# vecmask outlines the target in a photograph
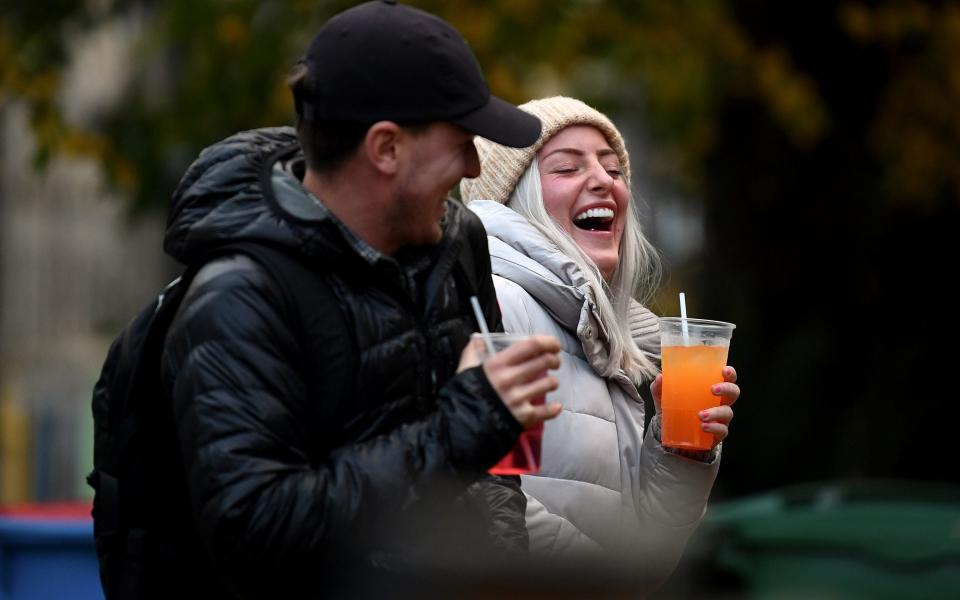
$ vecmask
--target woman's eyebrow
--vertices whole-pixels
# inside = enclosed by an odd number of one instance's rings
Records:
[[[552,151],[543,158],[545,159],[555,154],[559,153],[574,154],[572,155],[583,156],[587,154],[583,151],[575,148],[559,148]],[[610,155],[616,155],[615,151],[609,148],[598,150],[597,155],[602,157]]]
[[[546,158],[558,153],[566,153],[581,156],[585,154],[583,151],[573,148],[559,148],[552,151],[543,158]]]

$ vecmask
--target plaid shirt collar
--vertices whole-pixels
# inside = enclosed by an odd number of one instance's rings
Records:
[[[304,187],[290,165],[278,164],[274,166],[273,185],[276,195],[289,197],[304,196],[311,205],[306,207],[301,202],[295,202],[287,208],[293,209],[297,206],[307,214],[300,215],[312,219],[327,220],[335,226],[348,246],[369,265],[374,266],[381,264],[389,265],[401,271],[405,276],[411,289],[415,289],[415,278],[428,269],[435,253],[433,248],[403,248],[394,256],[385,255],[363,240],[345,224],[316,196]]]
[[[323,216],[336,226],[350,247],[371,266],[384,262],[394,265],[399,268],[412,280],[408,283],[413,284],[413,279],[430,266],[433,252],[428,249],[416,248],[403,248],[394,256],[386,255],[374,248],[358,236],[348,227],[314,195],[304,188],[304,191],[308,197],[318,205]]]

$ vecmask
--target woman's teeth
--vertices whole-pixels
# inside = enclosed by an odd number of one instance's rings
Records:
[[[596,219],[609,220],[614,218],[614,210],[607,208],[591,208],[576,215],[573,220],[575,221],[579,221],[596,218]]]
[[[573,220],[573,224],[580,229],[591,231],[609,231],[613,222],[615,214],[613,210],[609,208],[591,208],[576,215]]]

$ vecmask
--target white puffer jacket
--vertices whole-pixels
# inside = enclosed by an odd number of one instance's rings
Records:
[[[552,334],[560,341],[562,347],[558,389],[547,400],[564,404],[561,415],[545,424],[540,474],[522,477],[522,486],[528,497],[527,522],[532,553],[560,558],[604,549],[622,555],[627,550],[660,578],[673,570],[687,541],[702,518],[719,465],[719,450],[705,463],[667,452],[650,432],[644,438],[644,406],[636,388],[622,372],[608,378],[600,377],[598,366],[606,355],[605,324],[598,320],[593,301],[594,291],[573,261],[564,255],[520,215],[495,201],[474,201],[468,205],[482,220],[487,230],[496,289],[506,332]],[[659,359],[658,321],[650,311],[636,303],[631,314],[631,330],[641,349]],[[655,417],[650,428],[659,431],[659,419]]]

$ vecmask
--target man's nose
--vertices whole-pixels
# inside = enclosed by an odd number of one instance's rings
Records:
[[[465,149],[464,172],[463,177],[468,178],[475,178],[479,176],[481,172],[479,157],[474,143],[471,140]]]

